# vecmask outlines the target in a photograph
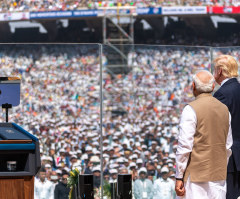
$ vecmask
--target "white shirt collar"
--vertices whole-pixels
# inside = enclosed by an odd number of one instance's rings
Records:
[[[169,178],[168,177],[165,181],[161,176],[160,181],[163,182],[169,182]]]
[[[223,86],[224,82],[225,84],[229,79],[233,79],[231,78],[227,78],[221,82],[221,86]]]

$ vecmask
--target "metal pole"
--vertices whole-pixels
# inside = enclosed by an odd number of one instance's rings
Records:
[[[101,186],[100,184],[101,190],[101,199],[103,199],[103,145],[102,147],[103,140],[102,127],[103,121],[102,123],[103,119],[103,87],[102,83],[103,79],[102,74],[102,47],[104,46],[100,45],[99,44],[99,48],[100,56],[99,54],[100,60],[99,58],[100,62],[100,149],[101,153],[100,156],[101,160],[100,164],[101,168],[101,182],[100,180]]]
[[[112,189],[113,193],[113,198],[111,199],[116,199],[115,196],[115,184],[113,182],[113,191]]]
[[[79,175],[78,173],[78,177],[77,190],[77,199],[81,199],[80,194],[80,186],[79,179]]]
[[[78,199],[77,188],[78,185],[74,185],[74,193],[75,199]]]

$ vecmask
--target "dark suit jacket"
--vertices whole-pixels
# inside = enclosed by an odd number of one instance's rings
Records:
[[[233,140],[232,151],[232,155],[229,160],[228,167],[228,172],[240,171],[240,84],[236,78],[232,78],[226,82],[215,92],[214,97],[216,98],[227,106],[231,115],[232,118],[231,123]]]

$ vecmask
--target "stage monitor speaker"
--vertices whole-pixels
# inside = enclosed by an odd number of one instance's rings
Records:
[[[132,199],[132,176],[129,174],[120,174],[118,175],[117,194],[119,199]]]
[[[79,193],[81,199],[94,199],[93,181],[93,175],[89,175],[85,174],[86,175],[79,175],[79,180],[78,184],[79,188],[78,194]]]

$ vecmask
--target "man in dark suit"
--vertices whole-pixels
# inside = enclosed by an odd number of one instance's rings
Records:
[[[237,199],[240,195],[240,84],[237,79],[238,75],[238,65],[236,61],[232,56],[228,55],[222,55],[214,60],[214,76],[216,81],[221,87],[215,92],[214,97],[216,98],[226,105],[228,108],[232,118],[231,123],[233,140],[232,151],[232,155],[229,160],[227,174],[227,199]]]

